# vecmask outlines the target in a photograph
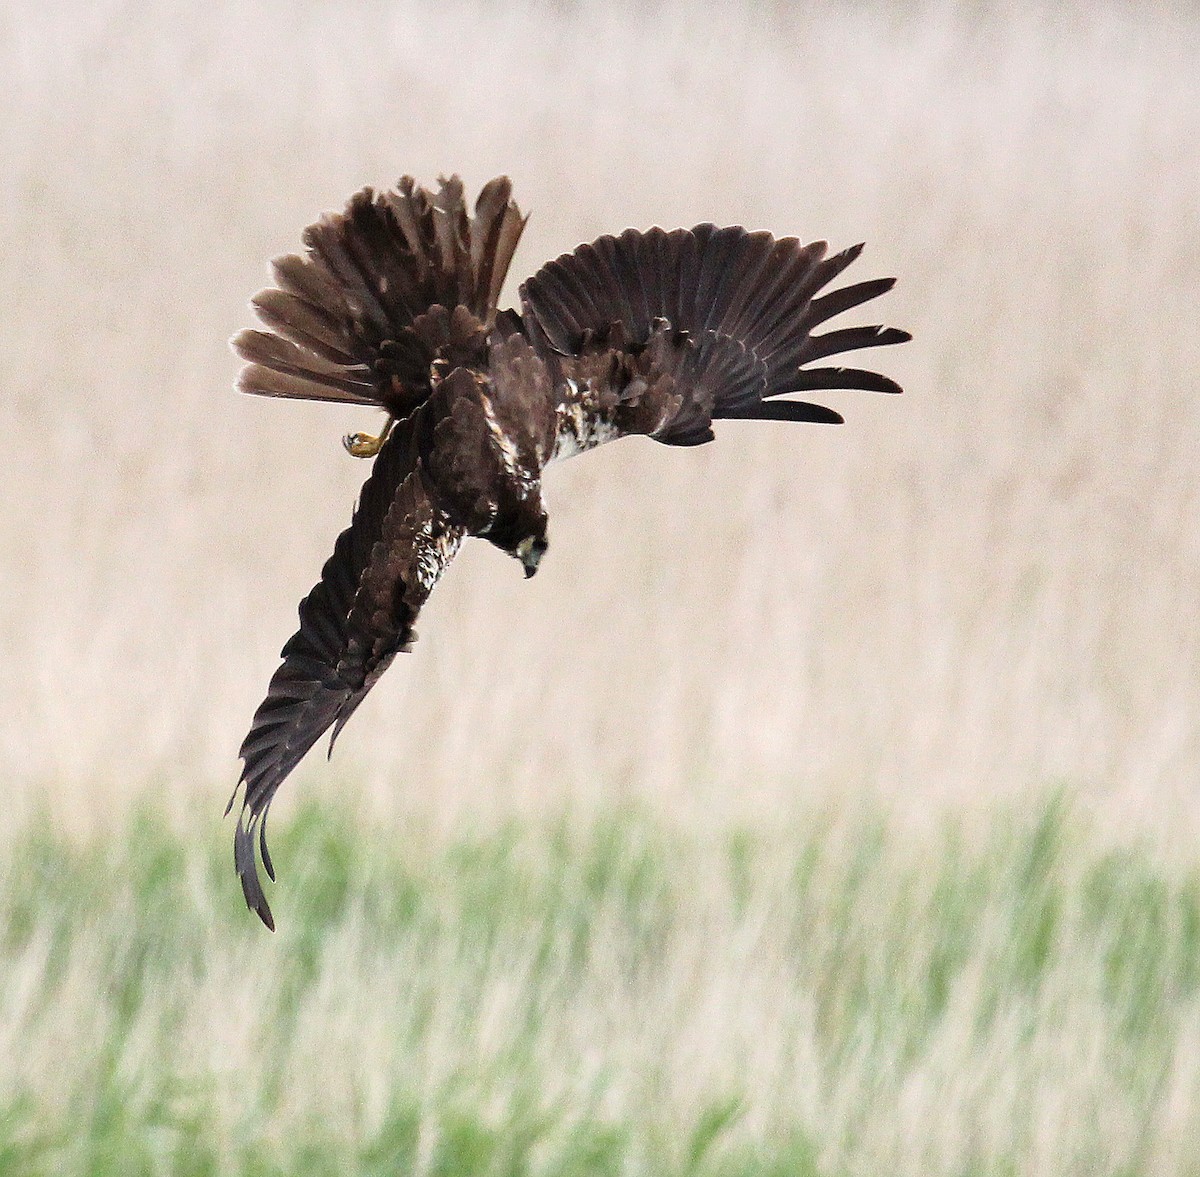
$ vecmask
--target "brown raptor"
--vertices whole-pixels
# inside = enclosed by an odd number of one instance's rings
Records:
[[[274,923],[256,870],[256,832],[264,867],[275,878],[264,835],[267,809],[280,784],[327,729],[335,736],[398,652],[409,649],[418,612],[465,537],[480,536],[514,557],[532,577],[547,549],[547,516],[541,493],[542,470],[550,463],[633,433],[681,447],[710,441],[713,420],[726,418],[841,423],[840,414],[789,394],[838,389],[900,392],[894,381],[866,369],[814,365],[830,355],[906,341],[909,333],[880,325],[813,332],[829,319],[891,289],[891,277],[825,289],[859,255],[860,245],[829,256],[826,244],[703,223],[691,229],[635,231],[606,236],[548,263],[520,287],[520,312],[496,309],[499,293],[525,223],[504,176],[487,183],[470,211],[459,178],[443,179],[435,193],[404,177],[394,191],[355,193],[342,213],[324,216],[302,235],[307,254],[274,261],[275,284],[252,301],[267,330],[244,330],[232,343],[246,362],[238,387],[255,394],[378,406],[389,415],[379,437],[346,437],[350,453],[375,459],[352,519],[299,611],[300,627],[289,642],[241,749],[243,802],[235,838],[235,861],[247,902],[270,928]]]

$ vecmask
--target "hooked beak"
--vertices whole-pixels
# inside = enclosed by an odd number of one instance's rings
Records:
[[[532,577],[537,571],[540,561],[548,546],[545,540],[530,536],[520,541],[515,550],[515,554],[522,564],[526,579]]]

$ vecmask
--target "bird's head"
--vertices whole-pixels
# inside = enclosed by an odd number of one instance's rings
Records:
[[[509,502],[498,514],[491,528],[483,534],[493,545],[520,562],[527,578],[534,575],[548,546],[547,533],[547,514],[538,497],[532,496]]]
[[[528,535],[519,542],[512,553],[521,562],[527,579],[536,573],[542,557],[548,548],[544,522],[540,532]]]

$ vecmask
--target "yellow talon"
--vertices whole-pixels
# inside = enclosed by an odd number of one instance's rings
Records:
[[[389,417],[383,429],[378,436],[373,436],[360,432],[346,435],[343,439],[343,445],[351,455],[360,458],[368,458],[375,457],[379,452],[387,438],[394,423],[394,418]]]

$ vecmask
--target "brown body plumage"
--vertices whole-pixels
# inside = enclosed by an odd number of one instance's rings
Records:
[[[481,536],[521,561],[527,576],[534,574],[548,542],[540,475],[547,464],[619,437],[640,434],[677,446],[711,441],[713,419],[732,418],[839,423],[837,412],[783,394],[826,389],[900,390],[887,378],[864,369],[804,366],[836,353],[905,341],[907,332],[876,326],[812,333],[825,320],[890,290],[892,278],[821,291],[859,255],[861,245],[827,257],[825,245],[710,225],[607,236],[547,264],[520,288],[521,313],[496,310],[499,292],[524,225],[505,177],[486,185],[469,215],[457,176],[432,193],[405,177],[395,191],[356,193],[343,213],[325,217],[303,234],[308,256],[287,256],[273,264],[277,285],[252,300],[268,331],[243,331],[232,343],[247,363],[238,387],[262,395],[359,403],[383,408],[396,423],[380,448],[352,519],[300,610],[300,621],[241,749],[245,791],[234,856],[248,905],[273,927],[256,868],[255,832],[267,872],[274,877],[265,837],[265,813],[278,786],[326,729],[337,733],[397,653],[410,647],[416,614],[465,537]]]

